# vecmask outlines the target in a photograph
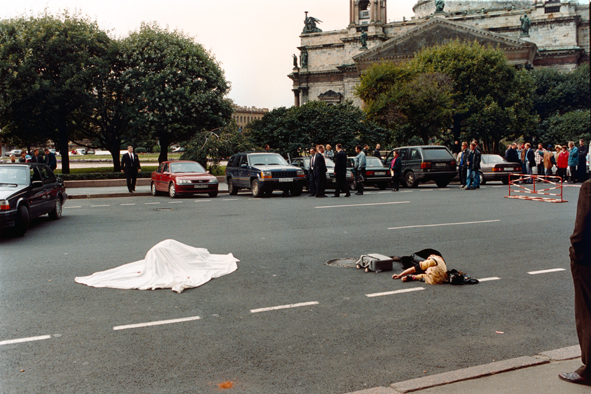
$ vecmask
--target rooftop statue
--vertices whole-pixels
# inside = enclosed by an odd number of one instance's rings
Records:
[[[445,8],[445,4],[444,0],[436,0],[435,4],[436,6],[436,13],[439,13],[443,12],[444,6]]]
[[[361,34],[360,39],[361,45],[362,45],[360,49],[368,49],[367,45],[367,41],[368,35],[366,31],[364,29]]]
[[[306,10],[305,14],[306,16],[304,22],[305,26],[302,32],[304,34],[309,33],[322,32],[322,30],[318,28],[316,24],[318,23],[322,23],[323,22],[318,19],[313,17],[308,17],[308,13]]]
[[[531,24],[531,19],[526,15],[528,14],[524,14],[520,19],[521,23],[521,36],[529,36],[529,31]]]

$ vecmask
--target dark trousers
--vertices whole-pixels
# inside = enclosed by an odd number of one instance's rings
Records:
[[[465,186],[467,182],[467,167],[460,167],[459,172],[459,174],[461,185]]]
[[[316,184],[316,196],[325,196],[326,182],[326,175],[325,173],[323,174],[319,174],[316,178],[315,176]]]
[[[137,174],[128,172],[127,174],[126,172],[127,187],[130,192],[135,191],[136,182]]]
[[[588,177],[587,170],[586,160],[582,160],[584,161],[579,161],[578,171],[577,178],[579,182],[584,182],[586,181]]]
[[[340,194],[340,192],[344,192],[348,197],[350,194],[349,187],[347,182],[346,179],[346,174],[336,174],[336,180],[335,191],[334,195],[338,197]]]
[[[557,173],[557,175],[561,178],[563,182],[566,181],[566,168],[558,168]]]
[[[591,266],[580,264],[571,263],[571,270],[573,278],[575,292],[574,296],[575,300],[575,316],[577,332],[581,349],[581,357],[584,365],[576,371],[580,376],[591,381],[591,368],[589,364],[591,356]]]
[[[364,190],[365,176],[366,171],[365,168],[360,168],[362,169],[357,170],[355,175],[356,177],[357,187],[356,189],[359,194],[363,194]]]
[[[394,190],[398,191],[399,189],[400,174],[395,174],[392,176],[393,188]]]
[[[538,175],[542,176],[545,175],[545,168],[543,164],[539,164],[538,163],[537,168]]]
[[[316,181],[313,173],[311,172],[310,171],[308,182],[308,189],[311,196],[316,195],[317,190],[316,189]]]
[[[570,166],[570,171],[571,175],[570,180],[572,182],[576,182],[577,180],[577,166]]]

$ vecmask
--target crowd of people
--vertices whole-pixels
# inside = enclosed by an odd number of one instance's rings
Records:
[[[15,155],[11,154],[9,158],[11,163],[16,163],[17,161],[20,163],[43,163],[47,164],[49,168],[53,171],[57,168],[57,162],[56,155],[49,150],[49,148],[44,148],[44,155],[40,155],[39,149],[35,149],[27,153],[27,151],[23,149],[19,158],[17,159]]]

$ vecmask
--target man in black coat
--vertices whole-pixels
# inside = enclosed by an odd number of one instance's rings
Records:
[[[127,184],[128,189],[131,194],[135,191],[136,180],[138,171],[141,170],[141,167],[138,155],[133,152],[133,147],[128,145],[128,152],[123,155],[121,161],[121,171],[126,174]]]
[[[308,183],[309,197],[313,197],[316,196],[317,189],[316,188],[316,183],[314,175],[314,167],[316,156],[316,149],[315,147],[311,147],[309,151],[310,155],[310,165],[308,173]]]
[[[54,172],[57,167],[57,162],[55,154],[51,152],[48,148],[44,148],[45,158],[45,164]]]
[[[334,172],[336,180],[335,190],[334,197],[339,197],[341,192],[346,192],[345,197],[350,197],[350,191],[346,180],[347,166],[347,156],[346,152],[342,150],[342,144],[338,143],[336,146],[337,153],[335,156],[335,163]]]
[[[591,181],[587,180],[582,186],[579,195],[574,231],[570,238],[571,244],[570,250],[571,270],[574,284],[575,318],[577,332],[581,349],[582,366],[573,373],[560,373],[558,377],[569,382],[591,386],[591,345]]]
[[[578,173],[577,180],[584,183],[587,179],[587,166],[586,162],[587,160],[587,156],[589,152],[587,145],[585,145],[584,139],[580,139],[580,146],[578,150],[579,154]]]
[[[326,173],[327,169],[325,159],[323,154],[325,150],[323,145],[317,145],[317,153],[315,157],[314,164],[314,176],[316,183],[316,197],[321,198],[326,197],[325,193],[326,185]]]

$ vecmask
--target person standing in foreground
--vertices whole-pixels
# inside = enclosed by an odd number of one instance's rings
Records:
[[[364,189],[365,176],[366,168],[366,156],[361,146],[357,145],[355,149],[357,154],[355,158],[354,164],[355,172],[355,177],[357,184],[357,191],[356,195],[363,195]]]
[[[55,154],[51,152],[48,148],[44,148],[45,158],[45,164],[54,172],[57,167],[57,162]]]
[[[133,147],[128,145],[128,153],[124,154],[121,160],[121,172],[124,172],[126,174],[127,184],[128,189],[131,194],[135,191],[136,180],[138,171],[141,170],[141,167],[138,155],[133,152]]]
[[[314,174],[314,170],[316,154],[316,148],[312,146],[309,150],[310,156],[310,164],[308,174],[308,185],[309,197],[313,197],[316,196],[317,189],[316,188],[316,183]]]
[[[399,181],[401,173],[402,168],[402,164],[401,159],[399,156],[399,151],[394,150],[393,154],[393,158],[391,162],[390,168],[391,176],[392,174],[393,190],[395,192],[399,191]]]
[[[326,183],[326,173],[327,169],[325,160],[324,155],[324,146],[318,144],[316,157],[314,163],[314,176],[316,183],[316,197],[319,198],[328,197],[325,195]]]
[[[346,192],[345,197],[350,197],[350,193],[348,185],[346,181],[347,165],[347,154],[342,149],[342,144],[338,143],[336,147],[335,163],[334,172],[336,180],[335,191],[333,197],[339,197],[341,192]]]
[[[581,349],[582,366],[573,373],[560,373],[559,377],[563,380],[573,383],[591,385],[591,368],[589,364],[591,356],[591,181],[588,180],[582,185],[579,196],[577,208],[577,212],[574,231],[570,238],[571,244],[569,251],[571,262],[571,270],[573,278],[575,293],[575,316],[577,332]]]
[[[578,149],[579,158],[577,179],[581,182],[585,182],[588,178],[587,173],[587,156],[589,152],[588,148],[585,144],[584,138],[579,140],[580,145]]]

